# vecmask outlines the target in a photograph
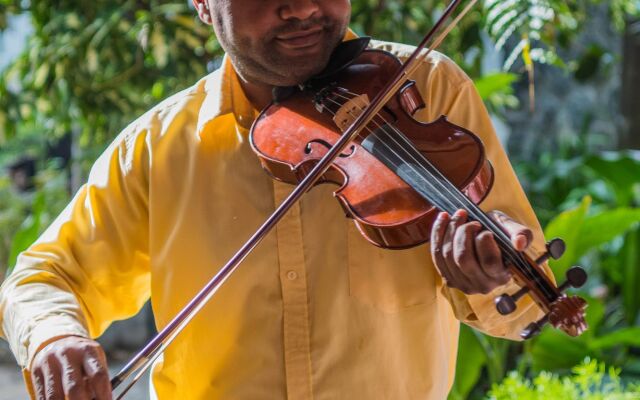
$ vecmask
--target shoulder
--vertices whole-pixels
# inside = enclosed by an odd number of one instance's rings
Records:
[[[459,66],[444,54],[434,50],[429,53],[428,56],[420,61],[421,66],[416,73],[415,80],[433,83],[437,81],[450,87],[460,87],[472,81]],[[376,40],[372,40],[370,44],[370,48],[386,51],[396,56],[403,62],[416,50],[415,46],[391,42]]]
[[[205,98],[212,93],[220,93],[221,73],[219,69],[207,75],[191,86],[184,89],[170,96],[154,106],[130,124],[127,129],[135,131],[145,130],[149,130],[155,133],[155,135],[161,135],[168,124],[180,118],[183,123],[197,122],[198,116]]]
[[[136,163],[135,159],[147,159],[157,146],[163,143],[170,145],[184,137],[186,132],[195,132],[200,111],[207,94],[216,83],[220,81],[219,71],[214,71],[194,84],[168,97],[131,122],[119,133],[100,157],[109,160],[113,154],[117,154],[121,161],[121,165],[127,169],[131,169]],[[100,159],[95,163],[100,164]]]

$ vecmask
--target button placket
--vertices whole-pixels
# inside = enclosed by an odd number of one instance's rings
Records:
[[[287,214],[276,227],[280,273],[283,301],[284,356],[288,399],[292,400],[303,399],[312,399],[309,320],[307,284],[303,248],[299,204],[295,204]],[[292,189],[289,185],[274,181],[274,196],[276,204],[280,204]]]

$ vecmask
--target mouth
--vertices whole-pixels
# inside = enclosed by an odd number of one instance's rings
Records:
[[[314,47],[321,43],[323,35],[323,27],[319,27],[313,29],[288,33],[276,37],[276,42],[283,47],[290,50],[303,50]]]

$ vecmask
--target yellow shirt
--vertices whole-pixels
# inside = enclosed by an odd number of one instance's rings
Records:
[[[468,295],[443,287],[426,245],[407,250],[385,250],[372,246],[361,236],[331,194],[336,187],[322,184],[306,195],[243,264],[154,366],[152,379],[158,399],[444,399],[453,383],[459,328],[458,319],[493,335],[516,338],[523,326],[540,316],[530,299],[520,301],[518,311],[507,317],[498,315],[492,303],[495,295],[514,288],[502,288],[489,295]],[[0,291],[1,332],[8,340],[21,366],[28,367],[37,349],[53,338],[66,335],[100,336],[112,321],[132,317],[150,297],[158,329],[162,328],[240,247],[293,188],[270,180],[250,148],[247,135],[256,112],[244,95],[228,58],[220,69],[163,102],[127,127],[97,160],[87,182],[48,230],[21,257]],[[445,56],[434,52],[414,76],[428,106],[418,116],[427,122],[445,113],[451,121],[480,135],[495,170],[495,186],[481,207],[501,210],[534,228],[537,249],[544,247],[537,221],[497,138],[482,102],[467,76]],[[373,46],[386,49],[405,59],[412,47],[374,41]]]

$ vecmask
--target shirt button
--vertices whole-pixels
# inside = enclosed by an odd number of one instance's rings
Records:
[[[287,273],[287,277],[289,280],[293,280],[297,279],[298,275],[295,271],[288,271]]]

